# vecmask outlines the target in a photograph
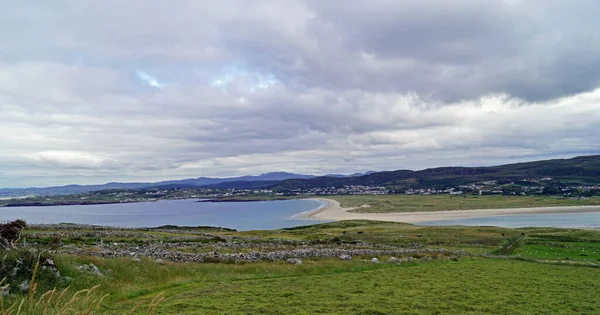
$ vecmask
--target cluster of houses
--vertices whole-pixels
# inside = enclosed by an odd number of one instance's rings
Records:
[[[296,195],[385,195],[390,193],[390,190],[385,187],[381,186],[352,185],[351,185],[346,185],[342,187],[333,187],[335,186],[317,188],[303,189],[299,188],[291,190],[285,193],[281,192],[277,193],[279,195],[289,194]]]

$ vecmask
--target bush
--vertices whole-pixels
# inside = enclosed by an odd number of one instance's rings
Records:
[[[19,239],[22,231],[27,225],[25,221],[20,219],[9,222],[5,223],[0,223],[0,244],[6,251],[12,248],[16,248],[16,243]]]
[[[9,286],[11,292],[15,292],[21,283],[30,281],[35,271],[36,265],[40,264],[44,265],[48,261],[52,261],[52,257],[46,252],[40,252],[33,249],[14,249],[16,250],[5,251],[2,255],[0,262],[0,280],[4,279],[4,284]],[[37,272],[38,284],[47,289],[54,287],[59,281],[58,275],[53,268],[48,268],[43,266]]]

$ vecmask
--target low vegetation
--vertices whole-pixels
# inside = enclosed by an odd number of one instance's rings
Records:
[[[376,221],[343,221],[302,227],[267,231],[238,231],[210,228],[177,228],[169,226],[152,229],[122,229],[72,225],[30,226],[21,236],[20,248],[5,251],[6,258],[22,251],[46,254],[29,260],[25,264],[33,267],[28,290],[20,290],[11,283],[9,293],[1,298],[6,314],[33,314],[150,314],[217,314],[228,313],[259,314],[305,313],[384,314],[406,313],[417,314],[453,313],[460,314],[544,314],[548,313],[577,314],[598,313],[596,284],[600,279],[600,231],[549,228],[431,227]],[[185,261],[195,257],[211,258],[201,263]],[[51,259],[60,275],[51,271],[46,259]],[[235,253],[247,253],[235,259],[224,259]],[[360,254],[339,258],[352,251]],[[260,257],[254,260],[243,257]]]

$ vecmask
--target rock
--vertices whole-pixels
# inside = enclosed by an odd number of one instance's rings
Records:
[[[140,258],[136,257],[135,257],[131,259],[134,261],[139,262],[142,260]]]
[[[90,263],[89,266],[92,273],[96,273],[101,274],[101,272],[99,268],[95,265],[92,263]]]
[[[86,265],[86,264],[78,266],[77,268],[82,271],[87,272],[94,275],[103,276],[103,275],[99,268],[93,264],[91,263],[88,265]]]
[[[340,258],[338,259],[343,260],[352,260],[352,256],[344,254],[338,257]]]
[[[371,262],[374,263],[379,263],[379,262],[378,258],[375,258],[375,257],[371,259]]]
[[[7,287],[0,287],[1,293],[2,296],[5,297],[9,295],[9,288]]]
[[[301,259],[295,258],[289,258],[291,259],[287,259],[286,262],[287,263],[289,264],[300,265],[303,263]]]
[[[390,263],[400,263],[401,261],[401,260],[395,257],[390,257],[387,262]]]
[[[73,282],[73,278],[66,276],[62,277],[61,277],[59,281],[63,284],[67,284],[67,285]]]
[[[56,266],[53,260],[49,258],[47,259],[46,259],[42,265],[52,267],[56,267]]]
[[[30,286],[28,281],[23,281],[18,285],[18,289],[22,292],[24,293],[29,291],[30,287]]]
[[[159,264],[163,264],[164,262],[164,260],[160,258],[156,259],[155,262]]]

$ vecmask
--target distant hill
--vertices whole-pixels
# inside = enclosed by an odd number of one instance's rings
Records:
[[[270,172],[255,176],[246,176],[226,178],[214,178],[202,177],[179,180],[172,180],[156,182],[126,183],[113,182],[101,185],[73,185],[59,186],[39,188],[35,187],[31,188],[8,188],[0,189],[0,197],[7,196],[46,195],[71,194],[110,189],[130,189],[153,188],[171,188],[208,187],[220,187],[215,185],[228,182],[238,183],[229,187],[257,188],[272,185],[280,181],[288,179],[303,179],[314,178],[317,176],[282,172]],[[353,176],[351,175],[335,175],[338,176]],[[228,188],[226,184],[223,188]],[[258,182],[253,184],[249,182]]]
[[[575,157],[570,159],[557,159],[488,167],[447,167],[433,168],[416,171],[408,170],[402,170],[370,173],[362,176],[341,178],[329,176],[319,177],[308,179],[290,179],[282,181],[271,187],[276,190],[289,190],[299,188],[306,189],[323,187],[351,185],[376,185],[399,189],[408,188],[423,188],[464,185],[476,182],[493,180],[504,183],[528,179],[537,179],[549,176],[555,182],[574,184],[600,184],[600,155]]]
[[[205,187],[227,189],[233,188],[242,189],[268,188],[280,191],[285,191],[300,188],[305,189],[336,186],[355,185],[385,186],[391,189],[450,187],[484,181],[496,180],[501,184],[527,179],[552,178],[551,183],[561,183],[574,185],[581,184],[600,184],[600,155],[592,155],[565,159],[555,159],[487,167],[440,167],[415,171],[411,170],[403,170],[359,173],[347,175],[339,174],[330,174],[323,176],[306,175],[282,172],[275,172],[267,173],[256,176],[246,176],[226,178],[210,178],[204,177],[148,183],[109,183],[102,185],[72,185],[43,188],[9,189],[0,189],[0,196],[47,195],[81,193],[109,189],[173,188]]]

